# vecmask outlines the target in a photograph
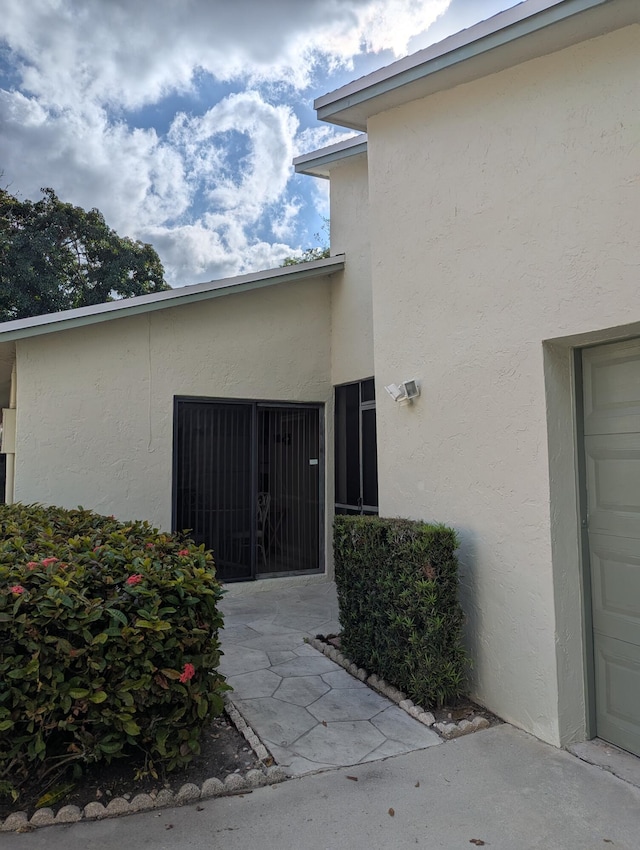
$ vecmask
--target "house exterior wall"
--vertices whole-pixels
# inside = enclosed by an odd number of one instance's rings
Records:
[[[331,248],[334,254],[346,253],[345,270],[334,277],[332,284],[331,318],[332,324],[332,381],[334,385],[361,380],[374,374],[373,327],[369,233],[368,171],[366,154],[340,161],[331,170],[330,208]]]
[[[171,526],[173,411],[174,395],[330,403],[332,398],[330,368],[330,281],[326,278],[275,286],[85,327],[22,340],[16,345],[19,380],[16,467],[16,500],[74,507],[79,505],[122,518],[145,518],[165,530]]]
[[[443,521],[456,527],[462,540],[463,598],[474,665],[473,684],[476,697],[499,715],[555,745],[585,736],[584,649],[572,408],[571,340],[613,339],[625,332],[620,326],[640,320],[638,281],[640,201],[639,26],[633,26],[373,117],[368,128],[369,175],[381,513]],[[398,407],[381,392],[383,385],[414,377],[422,381],[422,397],[411,407]]]

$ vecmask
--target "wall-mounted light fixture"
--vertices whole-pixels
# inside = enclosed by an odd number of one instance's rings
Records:
[[[403,405],[412,403],[413,399],[417,398],[420,394],[420,387],[416,379],[404,381],[400,384],[391,384],[385,387],[385,389],[393,399],[396,402]]]

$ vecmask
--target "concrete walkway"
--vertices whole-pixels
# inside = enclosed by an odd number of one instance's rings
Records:
[[[1,850],[209,850],[220,848],[227,850],[427,850],[463,850],[481,845],[496,850],[638,850],[640,843],[640,790],[603,771],[505,724],[427,749],[364,764],[305,776],[239,796],[206,800],[189,806],[107,820],[46,828],[27,835],[1,834]]]
[[[359,764],[430,747],[443,743],[438,735],[353,677],[332,661],[304,642],[305,637],[339,632],[338,611],[335,584],[325,581],[287,587],[276,580],[248,585],[230,585],[221,605],[226,619],[221,641],[224,653],[221,669],[234,689],[231,699],[286,772],[292,776],[343,766]]]

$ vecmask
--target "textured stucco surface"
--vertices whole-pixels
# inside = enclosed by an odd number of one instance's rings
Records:
[[[369,208],[367,159],[365,154],[338,162],[331,170],[331,247],[334,254],[346,253],[345,271],[334,276],[332,283],[332,380],[334,385],[361,380],[374,375],[374,353],[369,234]]]
[[[580,335],[580,343],[621,336],[620,326],[640,319],[638,286],[640,187],[640,27],[635,26],[374,117],[369,126],[370,198],[381,513],[445,521],[460,531],[464,572],[463,600],[475,664],[473,676],[477,698],[502,716],[555,744],[585,735],[582,619],[571,392],[571,335]],[[379,393],[385,383],[416,377],[422,382],[422,398],[412,407],[398,407]],[[545,348],[544,341],[560,338],[566,341]]]
[[[368,174],[366,153],[337,162],[331,168],[330,207],[331,249],[333,254],[346,253],[345,269],[331,277],[331,379],[333,386],[365,379],[374,375],[373,313],[370,268]],[[327,407],[327,504],[326,519],[330,537],[334,513],[334,462],[333,457],[334,435],[333,394],[332,405]],[[333,550],[331,544],[327,548],[327,573],[333,575]]]
[[[16,499],[25,502],[37,501],[71,507],[81,505],[122,518],[144,518],[167,530],[170,526],[174,395],[328,403],[331,399],[330,362],[330,284],[327,277],[312,281],[287,284],[97,325],[19,341],[17,347],[19,385]]]

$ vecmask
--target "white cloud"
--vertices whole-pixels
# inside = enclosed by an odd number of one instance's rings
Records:
[[[323,57],[333,64],[350,66],[353,57],[364,51],[392,50],[396,56],[405,51],[412,36],[428,27],[446,10],[451,0],[304,0],[233,0],[189,0],[180,3],[170,0],[104,0],[88,4],[82,0],[7,0],[0,23],[0,34],[25,61],[23,72],[24,88],[61,108],[75,105],[78,93],[86,99],[132,108],[157,101],[169,92],[189,90],[196,70],[205,70],[220,80],[238,79],[282,81],[304,88],[317,59]]]
[[[280,265],[284,258],[292,253],[291,247],[285,243],[260,240],[249,240],[241,228],[232,228],[223,233],[211,228],[207,222],[199,222],[193,225],[182,225],[172,228],[162,227],[150,228],[141,233],[141,238],[152,243],[161,255],[166,265],[172,269],[174,283],[183,283],[218,279],[261,269],[275,268]]]
[[[266,204],[272,203],[280,198],[291,175],[291,162],[293,154],[293,140],[299,123],[288,106],[274,106],[266,102],[257,91],[248,91],[226,97],[200,117],[177,116],[169,133],[169,140],[184,151],[186,160],[193,167],[198,165],[197,171],[209,199],[215,207],[238,212],[238,217],[247,221],[256,221]],[[233,154],[226,136],[232,131],[244,134],[250,145],[249,153],[233,166]]]
[[[99,206],[109,223],[125,232],[135,231],[141,221],[155,222],[164,221],[185,211],[192,198],[185,181],[184,168],[179,152],[159,140],[154,129],[131,129],[121,122],[110,121],[105,111],[97,106],[84,107],[57,115],[32,99],[27,99],[19,92],[0,92],[0,137],[4,151],[2,166],[14,192],[33,198],[41,187],[52,185],[64,199],[86,207]],[[24,121],[25,114],[32,120]]]
[[[299,198],[294,198],[282,204],[277,214],[272,218],[271,229],[275,237],[280,240],[291,239],[294,235],[294,229],[296,218],[300,210],[302,205]]]
[[[306,205],[292,180],[291,158],[350,134],[330,127],[301,128],[290,104],[297,98],[313,99],[302,91],[322,68],[350,68],[354,57],[366,51],[405,51],[411,38],[429,26],[448,7],[450,0],[239,0],[95,0],[6,0],[0,20],[0,39],[7,46],[16,88],[0,91],[0,146],[5,183],[16,193],[35,198],[41,186],[52,186],[65,201],[101,209],[110,225],[122,233],[153,242],[174,285],[278,264],[296,246],[296,224]],[[167,133],[135,124],[133,109],[160,107],[164,98],[177,92],[192,96],[193,112],[176,114]],[[206,76],[246,89],[229,95],[207,110],[198,99]],[[306,198],[315,198],[327,214],[326,181],[309,181]],[[265,220],[270,219],[274,244],[266,241]]]

